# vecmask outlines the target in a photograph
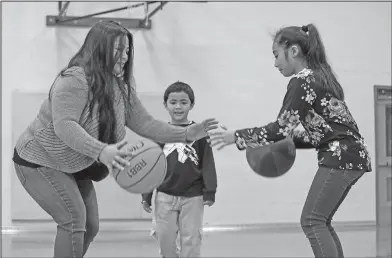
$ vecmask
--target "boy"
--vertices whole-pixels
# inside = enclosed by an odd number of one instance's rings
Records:
[[[154,223],[153,235],[158,241],[160,248],[160,254],[164,257],[200,257],[203,220],[204,205],[210,206],[214,204],[217,185],[217,177],[212,149],[204,138],[189,144],[175,143],[161,145],[167,159],[167,174],[165,180],[157,189],[155,199],[155,206],[153,214],[153,225]],[[171,116],[171,120],[170,124],[185,127],[195,123],[188,120],[188,113],[193,108],[195,101],[194,93],[192,89],[188,84],[181,82],[175,82],[168,87],[164,94],[164,106]],[[151,212],[151,202],[153,193],[142,194],[142,201],[143,207],[146,212]]]

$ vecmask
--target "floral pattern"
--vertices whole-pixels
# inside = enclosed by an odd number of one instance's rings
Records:
[[[280,127],[279,130],[278,134],[282,134],[284,136],[288,136],[291,132],[291,131],[297,127],[300,122],[298,112],[293,110],[289,111],[285,110],[278,119],[278,123]]]
[[[265,126],[238,130],[235,133],[237,149],[243,150],[249,147],[255,147],[270,144],[288,137],[293,137],[296,146],[308,146],[305,148],[316,148],[318,152],[318,164],[333,168],[353,170],[372,171],[371,162],[366,143],[359,132],[358,127],[345,102],[336,98],[331,94],[323,91],[313,75],[313,71],[309,69],[304,69],[293,77],[290,81],[283,104],[276,121],[272,122]],[[301,124],[306,131],[294,130]]]
[[[322,100],[321,98],[321,106],[323,106],[323,115],[333,119],[334,122],[342,124],[344,123],[348,123],[352,124],[356,127],[357,127],[356,123],[353,118],[346,105],[345,102],[339,100],[333,97],[332,96],[332,95],[328,93]]]
[[[347,151],[348,148],[347,145],[342,144],[338,141],[332,141],[334,142],[329,142],[328,145],[329,148],[326,150],[332,152],[332,156],[336,156],[339,160],[341,160],[341,156],[342,150],[345,151]]]

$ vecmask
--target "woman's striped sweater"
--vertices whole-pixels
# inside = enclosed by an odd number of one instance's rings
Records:
[[[28,162],[62,171],[68,173],[75,173],[88,167],[96,161],[106,144],[98,140],[98,119],[97,112],[94,112],[91,120],[87,120],[89,109],[84,109],[88,99],[89,87],[83,69],[79,67],[72,67],[65,72],[65,76],[60,76],[55,83],[51,95],[51,99],[44,100],[36,118],[18,139],[15,148],[19,156]],[[122,140],[126,135],[125,125],[136,133],[157,142],[186,142],[186,128],[170,126],[165,122],[154,119],[146,110],[138,98],[134,96],[131,104],[132,106],[130,120],[125,114],[124,102],[119,88],[115,86],[115,96],[114,107],[117,121],[115,134],[117,139]]]

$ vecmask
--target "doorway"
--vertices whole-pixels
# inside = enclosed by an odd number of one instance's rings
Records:
[[[391,163],[392,152],[392,90],[391,86],[374,86],[375,108],[375,120],[376,160],[375,164],[376,174],[376,209],[377,231],[377,257],[391,257],[392,253],[391,251],[392,241],[391,237],[392,233],[391,228],[392,204],[392,161]]]

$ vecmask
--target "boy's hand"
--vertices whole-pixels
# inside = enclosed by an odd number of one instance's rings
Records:
[[[147,213],[151,213],[152,211],[151,206],[145,201],[143,201],[142,204],[143,208]]]
[[[212,206],[214,203],[213,201],[209,200],[205,201],[204,200],[204,205]]]

